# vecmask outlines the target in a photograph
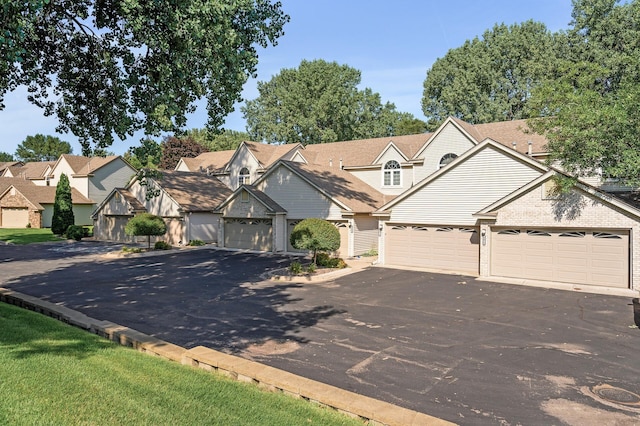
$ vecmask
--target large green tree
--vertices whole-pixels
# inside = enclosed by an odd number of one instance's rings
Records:
[[[542,86],[535,90],[531,103],[537,118],[529,120],[529,126],[539,133],[545,134],[549,142],[550,162],[561,165],[563,169],[576,176],[597,175],[617,179],[622,183],[640,186],[640,86],[640,1],[636,0],[621,4],[614,0],[574,0],[573,23],[567,34],[570,49]]]
[[[13,155],[10,154],[5,152],[0,152],[0,162],[10,162],[14,161]]]
[[[175,168],[181,158],[184,157],[190,158],[195,157],[204,152],[208,152],[207,148],[200,144],[190,137],[180,138],[173,136],[169,136],[164,139],[161,145],[162,153],[159,167],[160,169],[171,170]]]
[[[147,135],[155,135],[162,131],[175,131],[185,125],[187,114],[193,112],[197,100],[207,97],[208,126],[218,128],[241,96],[241,90],[248,77],[255,75],[258,58],[256,47],[275,43],[289,18],[281,9],[281,3],[268,0],[154,0],[31,0],[5,1],[0,8],[0,109],[5,94],[19,86],[28,86],[30,102],[44,109],[44,115],[57,115],[59,132],[71,132],[78,137],[85,155],[92,151],[91,145],[101,149],[110,146],[116,136],[123,140],[138,130],[144,130]]]
[[[537,87],[553,66],[561,44],[562,35],[553,35],[542,23],[529,21],[519,24],[510,25],[500,24],[485,32],[482,37],[467,41],[460,47],[449,50],[443,58],[439,58],[428,71],[423,87],[422,109],[428,120],[430,131],[436,127],[449,116],[457,117],[471,123],[483,123],[528,118],[527,104],[533,89]]]
[[[225,130],[222,132],[214,132],[206,129],[193,129],[187,130],[184,134],[184,136],[189,137],[205,147],[210,151],[217,151],[232,150],[237,148],[241,142],[251,140],[249,133],[232,130]]]
[[[67,175],[63,173],[61,175],[57,185],[53,210],[52,223],[51,229],[53,234],[60,235],[64,234],[69,226],[74,225],[75,219],[73,209],[71,187]]]
[[[242,110],[249,134],[253,140],[274,143],[289,143],[298,142],[310,144],[394,135],[395,128],[400,120],[413,118],[410,114],[397,112],[395,106],[389,102],[382,104],[380,95],[367,88],[359,90],[357,86],[361,83],[361,72],[348,66],[322,60],[308,61],[304,60],[297,69],[283,69],[268,82],[258,82],[259,97],[246,103]]]
[[[15,156],[18,160],[26,162],[53,161],[57,160],[61,154],[72,154],[72,148],[70,143],[61,140],[60,138],[48,135],[37,134],[34,136],[27,136],[23,142],[16,148]]]
[[[155,141],[149,138],[146,138],[141,141],[139,145],[128,148],[130,149],[125,153],[124,157],[131,165],[137,169],[147,168],[150,169],[157,169],[161,161],[162,153],[161,145]]]

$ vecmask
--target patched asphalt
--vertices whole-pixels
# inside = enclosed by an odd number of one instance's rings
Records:
[[[634,399],[640,392],[640,307],[629,298],[481,282],[469,277],[373,267],[325,282],[264,281],[265,272],[288,266],[291,257],[210,250],[175,251],[159,256],[119,258],[52,252],[46,260],[33,254],[21,259],[19,253],[0,245],[0,285],[72,308],[95,318],[112,321],[188,348],[202,345],[262,362],[294,373],[462,424],[640,424],[640,406]]]

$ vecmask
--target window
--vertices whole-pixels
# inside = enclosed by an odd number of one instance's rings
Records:
[[[441,159],[439,164],[439,168],[441,168],[447,165],[457,158],[458,156],[457,154],[453,153],[446,153]]]
[[[401,176],[400,178],[401,169],[400,165],[396,160],[391,160],[386,163],[383,170],[383,186],[401,186]]]
[[[251,182],[250,173],[249,169],[245,167],[240,170],[239,175],[239,185],[249,185]]]
[[[241,193],[241,202],[249,202],[249,194],[248,192],[243,190]]]

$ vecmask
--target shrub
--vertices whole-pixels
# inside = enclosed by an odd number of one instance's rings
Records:
[[[51,229],[54,234],[59,235],[64,234],[69,226],[74,224],[75,220],[73,210],[71,190],[68,178],[63,172],[56,187],[55,199],[54,203]]]
[[[313,263],[316,263],[316,257],[318,252],[334,251],[340,248],[340,235],[338,229],[332,224],[326,220],[314,218],[310,218],[302,221],[295,226],[290,237],[290,242],[293,247],[297,249],[313,251]]]
[[[315,272],[317,267],[315,263],[311,263],[308,267],[307,270],[309,273],[313,273]]]
[[[157,241],[156,243],[155,241],[154,248],[156,250],[167,250],[171,249],[171,245],[164,241]]]
[[[195,239],[197,240],[191,240],[188,245],[191,246],[204,246],[205,244],[205,242],[201,240]]]
[[[137,247],[131,247],[125,246],[123,247],[122,248],[122,252],[125,253],[141,253],[143,250],[141,248]]]
[[[66,238],[71,239],[78,241],[79,241],[85,236],[84,229],[82,226],[76,225],[71,225],[69,226],[68,226],[65,232]]]
[[[142,213],[135,216],[129,220],[125,227],[125,232],[127,235],[140,236],[147,236],[148,248],[150,248],[150,236],[157,236],[164,235],[167,230],[167,226],[161,217],[147,213]]]
[[[333,257],[326,253],[318,253],[317,258],[317,265],[323,267],[329,268],[340,269],[347,267],[346,263],[343,259],[339,258]]]
[[[290,272],[295,275],[297,275],[301,273],[302,271],[302,266],[300,262],[296,261],[295,261],[293,262],[292,262],[289,268]]]

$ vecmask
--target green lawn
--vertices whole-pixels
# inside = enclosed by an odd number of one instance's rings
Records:
[[[52,233],[51,228],[0,228],[0,241],[3,241],[15,244],[26,244],[39,242],[60,241],[61,239]]]
[[[89,424],[102,425],[140,424],[157,425],[298,425],[305,424],[328,425],[361,425],[362,423],[333,411],[280,394],[263,391],[252,385],[233,381],[224,377],[137,352],[44,316],[0,302],[0,425],[29,425],[40,424],[63,425]]]

